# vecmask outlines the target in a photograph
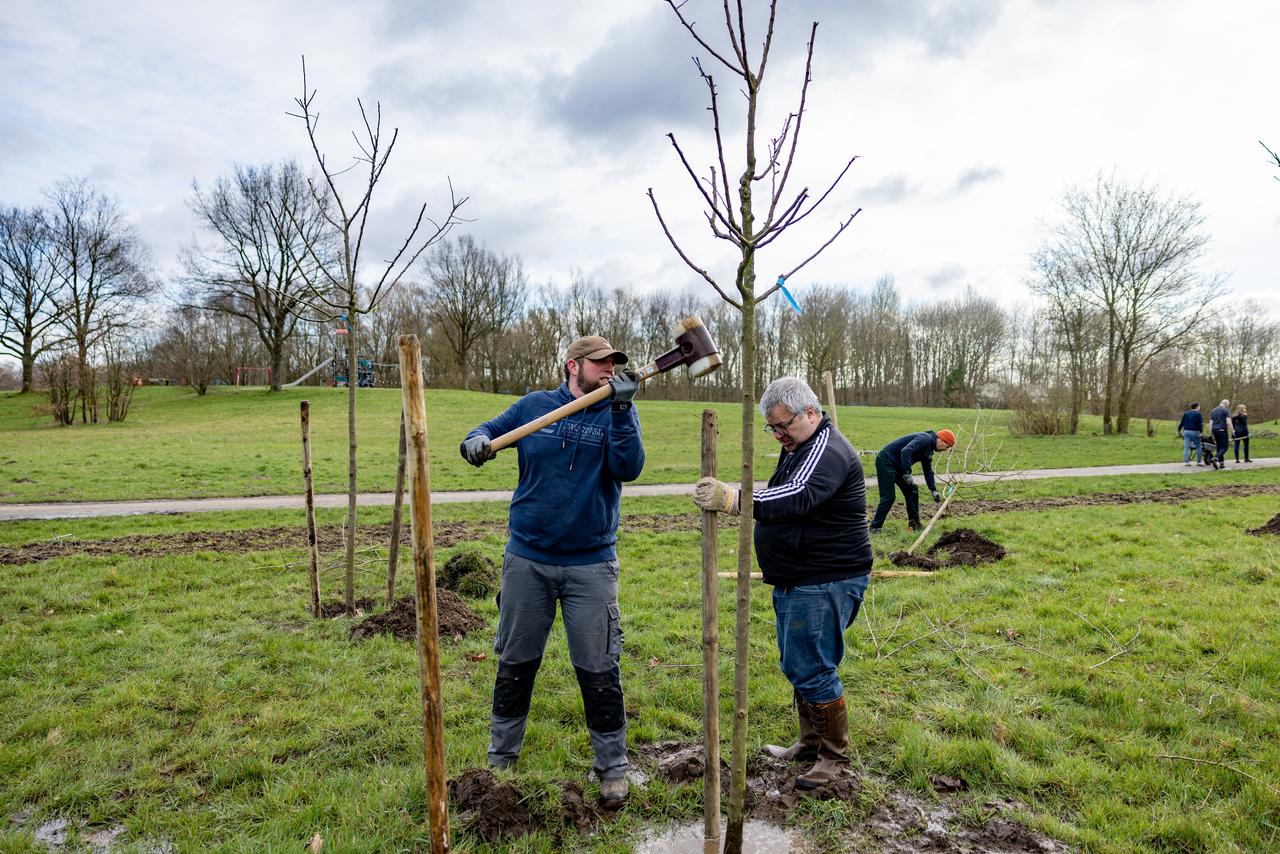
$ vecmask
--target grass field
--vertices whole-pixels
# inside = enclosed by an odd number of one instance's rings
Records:
[[[20,502],[228,496],[297,493],[301,491],[298,403],[304,398],[312,402],[314,478],[317,492],[343,492],[346,487],[346,390],[317,388],[277,392],[217,387],[203,398],[184,388],[150,387],[140,389],[125,423],[59,428],[37,410],[41,397],[0,394],[0,502]],[[1064,437],[1015,437],[1007,429],[1010,412],[992,411],[989,447],[999,449],[992,462],[998,469],[1037,468],[1175,461],[1182,448],[1171,422],[1158,422],[1154,439],[1139,435],[1100,437],[1100,419],[1086,417],[1081,435]],[[500,412],[513,401],[511,397],[445,390],[426,391],[434,490],[511,488],[515,481],[515,453],[507,452],[477,471],[458,458],[457,445],[470,428]],[[697,474],[701,402],[639,401],[647,458],[640,484],[692,481]],[[907,432],[948,427],[957,431],[963,445],[976,413],[968,410],[840,407],[840,426],[858,448],[874,449]],[[360,390],[360,489],[386,492],[394,487],[399,389]],[[720,415],[721,476],[736,479],[741,410],[733,404],[714,404]],[[767,477],[776,459],[778,443],[761,432],[756,438],[756,477]],[[1260,457],[1280,454],[1280,440],[1256,440],[1253,453]]]
[[[1094,851],[1274,850],[1280,843],[1280,577],[1280,540],[1244,535],[1278,510],[1274,473],[1227,471],[1213,482],[1271,491],[1205,500],[984,513],[943,522],[972,527],[1010,550],[1002,563],[873,583],[841,668],[848,690],[855,763],[869,781],[857,803],[803,802],[792,818],[825,848],[854,850],[863,819],[895,787],[933,798],[930,775],[959,776],[969,789],[946,797],[960,816],[980,823],[993,796],[1015,798],[1022,821],[1074,846]],[[297,850],[318,831],[330,850],[413,850],[426,841],[417,663],[410,644],[384,639],[353,643],[344,620],[309,620],[300,550],[135,558],[74,556],[0,570],[0,851],[28,850],[32,825],[57,816],[83,821],[87,829],[123,824],[134,844],[172,843],[178,850]],[[698,537],[691,530],[622,534],[624,667],[633,748],[664,739],[697,740],[700,732]],[[584,777],[590,754],[574,677],[557,627],[535,693],[526,753],[513,779],[539,808],[550,809],[555,781]],[[442,646],[449,774],[483,762],[491,678],[492,602],[476,601],[489,628]],[[504,848],[457,835],[458,851],[627,850],[636,831],[651,822],[697,818],[701,787],[653,783],[589,840],[535,835]],[[300,524],[300,514],[279,512],[14,523],[0,527],[0,546],[74,534],[84,539]],[[753,600],[751,745],[793,736],[789,687],[776,668],[767,588],[757,586]],[[1184,478],[1137,477],[1002,484],[981,492],[988,499],[1042,499],[1187,486]],[[686,498],[626,499],[623,521],[691,511]],[[726,739],[732,643],[731,595],[722,589],[722,677]],[[500,521],[505,508],[494,504],[440,506],[441,521]],[[496,560],[503,539],[487,532],[471,544]],[[891,551],[907,542],[899,521],[877,548]],[[377,566],[360,577],[361,593],[375,595],[381,583]],[[731,567],[733,537],[722,537],[722,566]],[[386,509],[369,509],[361,521],[386,521]],[[21,811],[29,816],[21,828],[2,819]],[[284,416],[297,402],[269,400]],[[327,599],[337,594],[337,575],[330,573]]]

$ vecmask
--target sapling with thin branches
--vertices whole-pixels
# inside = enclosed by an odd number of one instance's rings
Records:
[[[789,192],[806,108],[818,22],[813,22],[805,50],[804,71],[795,108],[784,117],[777,135],[761,148],[757,143],[758,115],[775,28],[777,1],[769,2],[764,37],[757,51],[749,37],[742,0],[735,7],[723,0],[723,23],[728,45],[714,45],[686,12],[687,3],[665,0],[679,22],[709,58],[710,67],[724,70],[741,89],[745,110],[740,142],[745,159],[734,163],[735,177],[731,177],[729,148],[723,127],[719,89],[715,77],[700,58],[693,63],[707,91],[714,141],[712,160],[704,175],[699,174],[673,133],[667,135],[704,208],[702,213],[713,236],[731,245],[737,258],[731,290],[686,251],[669,226],[652,188],[647,192],[658,222],[671,246],[688,267],[709,284],[722,299],[741,313],[739,368],[741,379],[741,522],[739,528],[736,606],[734,709],[729,807],[724,851],[741,852],[745,786],[748,678],[748,634],[753,533],[752,500],[756,389],[756,308],[844,233],[861,209],[851,211],[801,260],[778,266],[785,270],[773,284],[758,293],[756,287],[757,254],[793,227],[805,221],[828,199],[857,158],[851,155],[827,186],[815,196],[808,187]]]
[[[423,252],[442,239],[461,221],[459,213],[468,198],[456,195],[450,181],[447,213],[438,219],[427,216],[427,203],[421,204],[412,227],[393,255],[365,279],[362,266],[373,198],[398,140],[398,128],[393,128],[388,136],[383,131],[381,103],[377,101],[371,115],[361,99],[357,99],[362,128],[351,133],[357,149],[350,163],[339,169],[332,166],[320,146],[317,134],[319,115],[315,108],[316,90],[308,88],[305,56],[302,65],[302,95],[295,99],[299,112],[289,114],[303,121],[310,146],[319,168],[319,177],[309,177],[306,183],[327,227],[321,230],[322,237],[303,239],[298,268],[305,285],[307,307],[323,319],[343,321],[347,332],[348,400],[348,506],[344,600],[347,616],[354,616],[354,584],[357,505],[357,456],[356,397],[361,316],[372,312],[388,296]],[[350,173],[359,178],[352,189],[339,180]],[[320,240],[332,240],[337,247],[330,255],[329,244]],[[294,222],[297,231],[306,235],[302,222]]]

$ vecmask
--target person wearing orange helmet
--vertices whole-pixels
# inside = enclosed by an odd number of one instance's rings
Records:
[[[876,460],[879,500],[875,514],[870,524],[871,533],[879,531],[895,501],[895,488],[902,491],[907,511],[909,529],[914,531],[920,527],[918,491],[912,473],[913,464],[920,463],[927,487],[936,503],[943,500],[936,486],[932,462],[933,453],[949,451],[955,444],[956,438],[952,430],[944,429],[905,435],[886,445],[877,455]]]

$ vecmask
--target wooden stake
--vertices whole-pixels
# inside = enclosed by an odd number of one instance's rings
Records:
[[[387,608],[391,607],[394,601],[395,583],[398,560],[406,468],[406,431],[404,413],[402,406],[399,433],[398,458],[394,505],[391,522],[386,594],[385,603]]]
[[[702,549],[702,624],[704,759],[704,852],[718,852],[720,837],[720,741],[718,707],[718,645],[717,512],[703,510],[701,515]],[[701,476],[717,477],[717,446],[718,424],[716,410],[706,409],[702,413],[701,436]]]
[[[430,821],[430,848],[433,854],[444,854],[450,850],[445,770],[445,758],[434,560],[430,503],[429,465],[420,345],[416,335],[404,335],[399,338],[400,373],[407,448],[411,459],[408,466],[415,580],[417,639],[423,720],[423,731],[428,813]]]
[[[321,615],[319,591],[319,567],[317,532],[316,528],[309,428],[310,423],[309,400],[302,400],[300,404],[300,414],[302,449],[302,463],[304,483],[307,526],[307,539],[309,551],[309,570],[311,593],[310,607],[313,617],[318,619]]]
[[[836,403],[833,380],[833,375],[831,371],[824,371],[823,375],[828,403],[828,415],[833,425],[837,430],[839,429]]]
[[[925,538],[933,526],[943,513],[949,504],[957,489],[958,484],[952,484],[944,500],[935,513],[929,522],[913,544],[906,550],[907,554],[911,554],[920,544]]]

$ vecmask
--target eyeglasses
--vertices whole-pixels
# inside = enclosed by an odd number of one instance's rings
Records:
[[[766,423],[762,428],[766,432],[778,437],[785,435],[791,424],[803,413],[795,413],[788,421],[780,425],[770,425]]]

